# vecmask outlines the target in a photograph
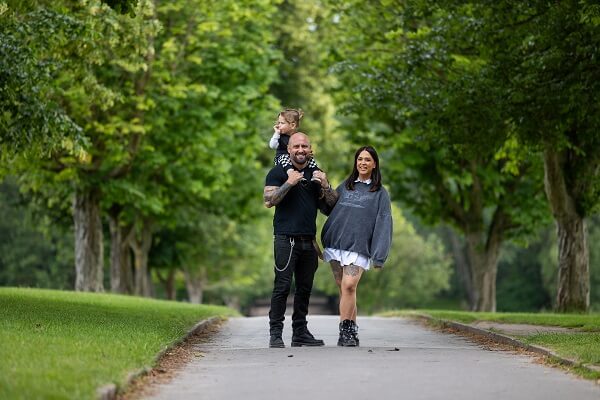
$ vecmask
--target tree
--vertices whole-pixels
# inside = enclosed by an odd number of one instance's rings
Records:
[[[248,212],[248,202],[260,191],[257,175],[261,173],[255,156],[263,145],[259,133],[268,120],[269,111],[275,103],[275,99],[265,94],[269,84],[274,79],[277,54],[270,46],[273,40],[270,28],[275,7],[267,2],[258,2],[252,10],[234,7],[232,2],[213,2],[189,1],[157,3],[156,16],[165,26],[153,41],[154,53],[144,80],[143,106],[141,114],[147,130],[140,150],[127,174],[107,185],[107,204],[123,213],[118,219],[121,227],[136,226],[137,234],[131,242],[134,253],[139,286],[148,287],[147,259],[154,231],[176,231],[179,225],[186,232],[189,219],[203,220],[213,212],[240,219]],[[146,289],[137,289],[142,294]]]
[[[53,5],[57,13],[64,12],[81,27],[81,34],[57,55],[40,50],[36,57],[43,60],[61,56],[60,61],[70,67],[58,71],[52,82],[55,96],[84,131],[89,144],[85,152],[72,157],[64,148],[55,151],[33,167],[22,161],[22,170],[31,187],[47,190],[51,183],[67,192],[74,188],[73,213],[75,222],[77,290],[102,290],[103,244],[101,215],[106,211],[110,216],[114,255],[113,262],[126,263],[127,243],[133,248],[137,270],[137,292],[148,294],[147,259],[153,231],[182,219],[178,207],[193,211],[183,219],[198,216],[195,211],[208,208],[225,209],[225,205],[213,203],[213,192],[237,185],[236,200],[229,210],[245,209],[250,190],[243,181],[237,179],[258,170],[254,154],[261,142],[257,134],[274,99],[264,94],[275,74],[270,26],[275,8],[268,2],[258,1],[253,8],[238,8],[234,2],[153,2],[139,0],[134,17],[122,16],[96,2],[82,5]],[[117,278],[111,285],[117,290],[124,290]],[[112,272],[118,273],[123,268],[115,265]],[[234,178],[230,172],[244,170]]]
[[[599,91],[600,70],[597,65],[597,44],[600,39],[600,21],[598,17],[598,5],[587,1],[572,1],[555,3],[537,2],[520,3],[515,7],[497,4],[487,8],[473,7],[475,14],[485,22],[481,35],[493,50],[491,54],[496,79],[504,89],[511,116],[521,140],[543,151],[546,194],[556,222],[558,237],[558,286],[556,308],[560,311],[585,311],[589,308],[590,286],[586,219],[598,209],[600,190],[600,154],[597,150],[600,144]]]
[[[492,78],[486,48],[475,34],[464,35],[464,25],[477,27],[477,23],[467,11],[460,13],[444,9],[436,4],[414,1],[392,9],[388,0],[376,4],[340,4],[338,17],[340,32],[336,37],[344,40],[334,42],[340,61],[336,68],[343,86],[338,94],[352,120],[353,141],[370,142],[382,149],[383,168],[389,178],[392,198],[400,200],[417,215],[432,224],[446,221],[464,235],[467,251],[469,301],[471,309],[481,311],[495,311],[497,263],[502,243],[506,240],[525,237],[532,234],[536,225],[548,217],[543,204],[543,191],[539,165],[518,139],[514,126],[503,113],[501,98]]]
[[[38,64],[61,67],[49,68],[47,90],[41,93],[40,101],[45,104],[59,104],[61,109],[86,137],[85,150],[70,141],[64,141],[38,159],[22,157],[15,164],[15,169],[22,173],[30,187],[48,189],[53,182],[58,191],[67,191],[65,183],[69,182],[75,187],[72,201],[75,237],[76,290],[103,291],[103,254],[100,200],[102,196],[101,181],[106,178],[118,174],[136,149],[140,133],[139,120],[126,121],[120,124],[111,117],[111,109],[131,97],[132,90],[121,86],[121,71],[142,71],[148,48],[146,41],[148,33],[157,28],[156,22],[145,12],[134,18],[120,16],[98,2],[93,1],[88,3],[57,2],[39,5],[34,11],[24,13],[18,18],[23,28],[14,30],[23,43],[31,43],[28,49]],[[19,118],[26,118],[28,109],[17,107]],[[148,6],[148,1],[139,7]]]

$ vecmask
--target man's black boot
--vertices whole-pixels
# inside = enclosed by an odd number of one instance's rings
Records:
[[[324,344],[323,340],[315,339],[313,335],[305,328],[294,332],[292,338],[291,347],[311,346],[323,346]]]
[[[279,333],[275,333],[270,335],[269,346],[271,348],[283,348],[286,346],[285,345],[282,339],[282,335]]]
[[[352,324],[353,321],[349,320],[345,320],[340,323],[339,327],[340,333],[339,335],[338,346],[349,347],[356,347],[357,343],[354,337],[354,328]]]

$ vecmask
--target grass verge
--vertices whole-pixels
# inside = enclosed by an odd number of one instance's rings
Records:
[[[413,316],[421,314],[426,314],[436,319],[454,321],[469,324],[479,321],[489,321],[501,323],[553,326],[574,329],[570,332],[535,333],[524,335],[509,335],[526,344],[535,345],[549,349],[561,357],[575,360],[583,365],[591,365],[600,368],[600,314],[564,314],[542,313],[489,313],[439,310],[416,310],[414,311],[391,311],[380,314],[384,316]],[[574,372],[589,379],[600,379],[600,372],[582,368],[574,369]]]
[[[120,386],[126,382],[128,374],[147,366],[151,366],[157,353],[180,338],[198,321],[215,316],[235,316],[235,311],[225,307],[190,304],[108,294],[85,293],[32,289],[0,288],[0,398],[13,399],[47,398],[88,399],[96,398],[97,387],[113,382]]]

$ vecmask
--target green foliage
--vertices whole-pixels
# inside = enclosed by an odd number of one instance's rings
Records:
[[[481,21],[478,36],[490,50],[490,71],[506,102],[507,112],[522,140],[536,146],[569,153],[564,166],[569,193],[574,199],[578,214],[585,216],[593,214],[600,203],[600,174],[596,167],[600,161],[597,149],[600,144],[600,122],[599,113],[600,73],[597,67],[597,44],[600,39],[600,27],[597,23],[597,8],[585,2],[574,1],[555,3],[537,1],[530,3],[520,3],[514,7],[501,3],[490,5],[472,4],[470,9],[475,19]]]
[[[177,340],[199,321],[215,316],[235,316],[235,311],[223,307],[195,305],[112,295],[26,289],[0,288],[0,317],[3,323],[0,329],[0,339],[4,345],[0,349],[0,356],[3,360],[0,366],[0,398],[54,398],[91,399],[96,397],[96,389],[111,382],[121,386],[125,384],[129,373],[152,365],[156,354]]]
[[[256,158],[259,149],[263,146],[261,127],[269,120],[276,101],[266,94],[270,83],[275,79],[277,52],[271,47],[274,40],[271,28],[276,7],[269,1],[253,1],[240,8],[235,1],[210,2],[194,0],[174,2],[140,1],[119,2],[123,6],[137,5],[132,16],[124,16],[96,1],[81,3],[61,2],[41,6],[27,15],[24,7],[19,18],[29,18],[31,27],[23,36],[36,45],[31,50],[33,59],[60,66],[48,74],[48,91],[41,101],[43,105],[56,103],[81,130],[87,140],[85,149],[72,140],[64,140],[37,160],[20,157],[10,167],[19,174],[22,184],[48,203],[63,206],[70,203],[73,191],[84,192],[93,188],[99,192],[104,210],[116,208],[123,210],[119,216],[121,224],[149,224],[156,230],[173,229],[189,220],[201,220],[205,213],[220,214],[241,220],[253,218],[251,203],[261,191],[262,169]],[[44,15],[51,15],[64,24],[49,27]],[[110,6],[118,9],[119,5],[111,1]]]
[[[333,97],[331,93],[335,84],[335,76],[328,72],[329,50],[327,43],[331,34],[330,19],[330,10],[323,2],[316,0],[308,0],[303,2],[283,1],[278,8],[278,20],[273,27],[276,38],[276,46],[281,52],[281,59],[278,65],[278,75],[276,80],[271,86],[270,92],[277,97],[283,107],[300,108],[304,111],[304,117],[301,121],[300,130],[309,135],[316,159],[320,167],[332,178],[339,178],[341,172],[347,169],[347,160],[339,155],[353,153],[350,144],[344,139],[343,132],[338,130],[338,124],[334,116],[335,111]],[[266,160],[271,164],[273,157],[272,149],[268,149]],[[272,131],[272,123],[265,126],[265,131],[270,135]],[[273,121],[279,110],[273,108],[271,117]]]
[[[12,7],[2,2],[0,8],[0,162],[11,156],[24,152],[36,155],[61,145],[63,137],[79,145],[84,142],[81,126],[76,123],[60,103],[53,96],[54,89],[53,84],[54,78],[65,65],[59,57],[42,57],[39,52],[58,53],[63,43],[71,41],[77,42],[83,31],[82,26],[77,20],[50,10],[33,10],[20,15]]]
[[[270,47],[274,39],[271,32],[272,16],[276,9],[270,2],[257,1],[252,9],[235,7],[233,2],[165,2],[157,5],[157,16],[166,25],[154,41],[156,50],[151,67],[152,74],[147,83],[145,95],[151,108],[143,117],[150,128],[124,187],[133,189],[131,197],[124,199],[121,187],[110,186],[106,195],[110,200],[126,206],[126,219],[133,221],[140,215],[151,218],[160,236],[173,238],[164,250],[176,254],[168,268],[179,267],[207,277],[209,301],[238,303],[243,290],[236,293],[237,286],[250,287],[257,277],[245,275],[255,263],[248,263],[248,268],[237,268],[244,253],[252,259],[253,255],[245,233],[258,215],[264,172],[257,158],[264,144],[262,127],[270,121],[277,100],[266,94],[269,83],[275,79],[277,52]],[[223,289],[210,292],[212,285]],[[231,281],[225,285],[227,272]]]
[[[122,14],[129,14],[133,15],[138,2],[138,0],[103,0],[101,1],[114,9],[118,12]]]
[[[150,256],[150,267],[155,270],[164,270],[170,268],[185,269],[205,278],[203,285],[205,292],[204,301],[213,304],[224,304],[243,310],[256,298],[270,295],[272,276],[272,227],[267,213],[263,212],[260,216],[247,223],[241,223],[222,215],[204,214],[201,219],[182,221],[173,229],[159,231],[155,236],[154,243]]]
[[[156,11],[159,19],[166,24],[155,40],[155,53],[150,68],[152,73],[146,85],[145,98],[150,107],[143,119],[149,128],[145,146],[141,147],[130,180],[132,185],[144,184],[139,190],[161,206],[158,210],[149,210],[138,203],[132,205],[144,214],[177,221],[176,210],[189,214],[220,213],[239,216],[249,213],[248,202],[260,188],[260,170],[255,158],[258,150],[263,144],[260,139],[259,125],[269,118],[268,110],[274,103],[274,99],[264,95],[270,81],[274,79],[275,69],[270,66],[276,55],[268,46],[273,39],[269,32],[270,16],[276,9],[267,2],[258,2],[252,11],[239,9],[226,2],[216,3],[198,1],[174,4],[169,2],[159,4]],[[111,196],[120,199],[118,192]]]
[[[270,296],[272,288],[273,274],[273,263],[272,220],[269,212],[263,212],[259,217],[247,224],[234,223],[230,232],[224,231],[219,232],[212,240],[216,244],[209,250],[210,258],[201,260],[203,264],[210,266],[210,282],[206,289],[206,295],[209,303],[224,304],[245,311],[255,299]]]
[[[502,98],[488,68],[488,50],[477,36],[478,24],[467,12],[461,13],[432,4],[414,1],[392,10],[386,2],[349,7],[346,3],[338,5],[339,31],[334,44],[340,52],[336,68],[344,85],[337,95],[352,119],[351,138],[354,142],[370,142],[382,148],[383,168],[389,181],[393,199],[399,200],[431,225],[443,221],[456,226],[463,232],[490,232],[494,225],[503,238],[525,238],[532,235],[540,222],[549,219],[548,209],[542,206],[544,201],[541,163],[535,153],[527,150],[514,134],[514,128],[502,113]]]
[[[0,186],[0,286],[22,286],[64,289],[72,288],[74,279],[72,246],[73,238],[68,228],[61,227],[62,223],[53,219],[46,213],[36,212],[36,208],[28,199],[21,196],[15,182],[7,178]]]
[[[546,235],[542,234],[540,238],[526,248],[521,248],[510,244],[505,246],[498,266],[497,289],[497,310],[503,312],[531,311],[552,310],[552,299],[549,292],[545,289],[542,273],[543,265],[540,261],[540,253],[545,252],[549,242],[543,239],[548,236],[546,231]],[[554,281],[552,287],[556,286]]]
[[[596,312],[600,311],[600,215],[596,215],[588,220],[588,235],[589,255],[590,259],[589,263],[590,271],[590,308]]]

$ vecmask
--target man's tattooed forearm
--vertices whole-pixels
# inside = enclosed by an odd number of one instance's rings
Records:
[[[279,204],[284,197],[289,191],[293,186],[285,181],[282,186],[268,192],[265,191],[264,196],[264,201],[272,206]]]
[[[322,194],[325,202],[328,206],[333,207],[336,203],[338,199],[338,194],[336,190],[333,190],[331,187],[326,189],[322,189]]]

